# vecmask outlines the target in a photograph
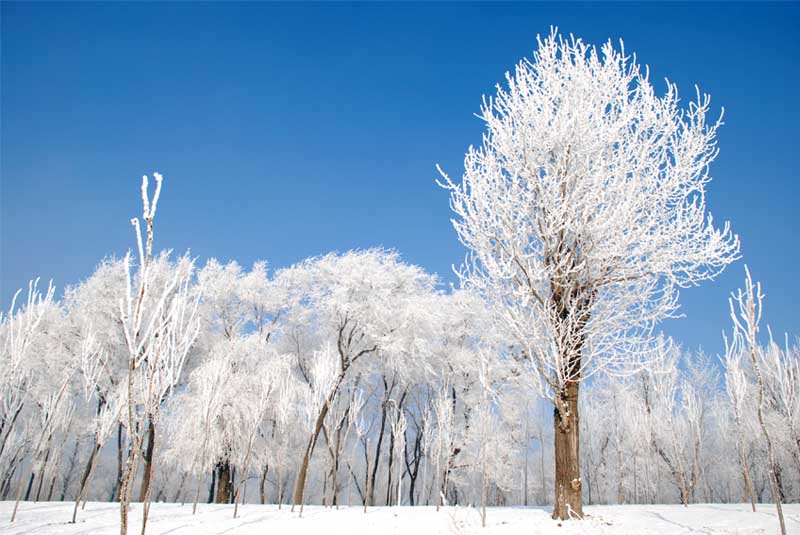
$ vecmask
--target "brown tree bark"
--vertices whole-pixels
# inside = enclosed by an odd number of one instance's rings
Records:
[[[298,505],[302,505],[304,498],[304,492],[308,469],[313,451],[319,435],[322,429],[324,421],[329,409],[329,403],[324,403],[319,414],[315,424],[314,430],[310,438],[305,451],[297,477],[293,499],[293,508]]]
[[[380,463],[380,459],[381,455],[383,438],[386,426],[388,401],[394,388],[395,383],[393,378],[391,385],[386,381],[386,376],[383,377],[384,391],[384,398],[381,407],[381,420],[376,447],[373,466],[370,477],[369,491],[367,494],[367,500],[370,505],[375,505],[374,492],[378,467]]]
[[[560,394],[558,407],[554,410],[555,490],[553,518],[564,520],[583,516],[582,505],[579,445],[579,420],[578,405],[579,383],[571,380],[567,385],[565,391]]]
[[[152,473],[152,460],[155,443],[155,429],[152,419],[148,418],[147,441],[147,446],[143,453],[143,474],[138,501],[144,502],[151,483]]]
[[[73,525],[76,521],[76,518],[78,506],[86,493],[88,482],[93,472],[97,455],[100,452],[101,446],[96,440],[80,481],[80,483],[73,510],[72,521]]]
[[[265,485],[267,478],[269,468],[269,464],[265,464],[264,468],[261,474],[259,481],[259,488],[260,504],[265,504],[266,500],[265,489]]]
[[[231,469],[229,462],[227,460],[218,463],[216,468],[217,476],[217,485],[215,503],[224,504],[230,503],[232,492]]]

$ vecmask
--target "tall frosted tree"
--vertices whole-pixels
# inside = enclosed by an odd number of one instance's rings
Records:
[[[455,230],[470,254],[460,273],[463,284],[482,293],[491,302],[499,330],[505,334],[515,353],[525,355],[536,372],[535,386],[554,406],[555,454],[554,518],[582,517],[578,408],[579,384],[593,373],[631,373],[647,364],[646,352],[640,349],[652,342],[655,323],[676,313],[678,289],[711,279],[738,256],[739,241],[726,224],[718,229],[706,209],[706,189],[710,179],[709,166],[718,154],[715,137],[722,120],[707,121],[711,98],[700,94],[685,107],[680,105],[676,86],[667,81],[665,94],[657,95],[646,74],[633,57],[608,42],[599,49],[576,38],[563,38],[555,32],[539,42],[532,60],[522,59],[493,97],[485,98],[479,115],[487,125],[481,146],[468,149],[462,183],[456,184],[442,171],[443,186],[450,190]]]

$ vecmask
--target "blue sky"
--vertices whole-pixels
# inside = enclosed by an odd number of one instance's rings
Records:
[[[664,76],[677,83],[684,97],[692,97],[695,83],[713,96],[712,106],[727,108],[708,203],[717,221],[729,220],[742,239],[744,257],[767,294],[765,318],[776,331],[798,334],[798,222],[794,211],[798,196],[798,58],[800,54],[800,6],[796,4],[191,4],[2,3],[2,176],[0,184],[0,304],[6,308],[14,291],[32,277],[52,278],[59,288],[86,278],[100,259],[135,246],[128,219],[140,212],[138,189],[141,175],[157,170],[166,176],[157,222],[157,246],[249,265],[261,257],[277,268],[324,252],[377,245],[398,249],[406,259],[453,281],[451,265],[460,263],[464,253],[450,224],[447,193],[435,185],[437,162],[454,177],[461,175],[464,150],[480,141],[483,126],[475,116],[482,98],[520,58],[532,55],[537,33],[548,34],[551,24],[596,44],[619,37],[651,69],[651,78],[662,92]],[[728,327],[726,297],[744,278],[741,261],[716,281],[682,293],[684,319],[663,323],[664,330],[691,347],[702,346],[714,354],[722,348],[721,330]]]

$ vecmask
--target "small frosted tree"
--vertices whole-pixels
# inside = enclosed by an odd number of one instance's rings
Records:
[[[578,411],[579,383],[596,372],[627,373],[641,369],[647,360],[639,349],[651,341],[654,323],[676,313],[678,289],[711,279],[738,256],[738,239],[726,226],[718,230],[706,210],[706,186],[710,180],[709,165],[717,157],[716,132],[722,121],[706,122],[711,99],[700,95],[686,108],[679,107],[677,87],[668,82],[666,93],[659,97],[633,57],[607,43],[599,50],[575,38],[565,39],[554,33],[539,42],[533,60],[523,60],[506,76],[508,88],[497,87],[497,95],[484,100],[480,115],[487,125],[481,147],[468,149],[462,183],[456,184],[442,171],[442,186],[450,190],[456,232],[471,254],[459,274],[464,285],[483,294],[492,305],[497,324],[515,350],[527,357],[537,373],[535,386],[554,405],[555,477],[554,517],[565,519],[582,514]]]
[[[726,391],[730,404],[730,410],[732,414],[735,434],[737,454],[742,475],[743,487],[743,498],[750,501],[752,511],[756,512],[755,500],[756,498],[748,458],[748,437],[750,430],[745,417],[747,413],[750,386],[743,365],[743,353],[726,351],[722,362],[725,367]]]
[[[119,299],[120,319],[127,349],[128,369],[123,413],[131,443],[120,491],[120,534],[126,535],[128,506],[130,502],[132,485],[141,461],[146,462],[142,486],[143,514],[142,535],[145,531],[149,507],[150,476],[154,459],[155,431],[162,404],[172,392],[180,377],[189,351],[198,335],[200,327],[197,311],[201,292],[191,284],[194,271],[194,262],[186,258],[161,281],[156,279],[157,259],[153,257],[153,223],[162,183],[162,175],[155,173],[156,187],[151,201],[148,192],[148,179],[144,175],[142,182],[143,219],[146,227],[146,240],[143,239],[138,218],[131,219],[137,240],[139,263],[135,278],[131,274],[129,253],[123,260],[127,276],[124,295]],[[143,445],[147,435],[149,440],[146,450]]]
[[[774,438],[770,432],[765,416],[766,408],[766,390],[763,370],[763,349],[758,344],[757,338],[762,314],[763,296],[760,283],[753,283],[749,270],[745,267],[746,274],[745,287],[735,292],[729,300],[731,317],[733,324],[733,333],[730,341],[725,337],[726,355],[726,362],[736,362],[742,358],[736,355],[743,354],[747,356],[755,376],[758,399],[756,405],[758,421],[767,447],[767,464],[773,498],[775,502],[781,535],[786,535],[787,531],[782,510],[782,501],[777,474],[779,470],[775,449]]]

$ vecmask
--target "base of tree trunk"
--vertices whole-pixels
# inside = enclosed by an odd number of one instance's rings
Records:
[[[224,461],[217,464],[216,470],[217,472],[217,485],[215,503],[224,504],[230,503],[232,494],[231,469],[230,465],[228,461]]]
[[[583,517],[582,504],[582,484],[580,472],[579,438],[578,397],[578,383],[570,383],[560,397],[560,408],[554,409],[555,483],[554,488],[555,494],[552,518],[565,520]]]

